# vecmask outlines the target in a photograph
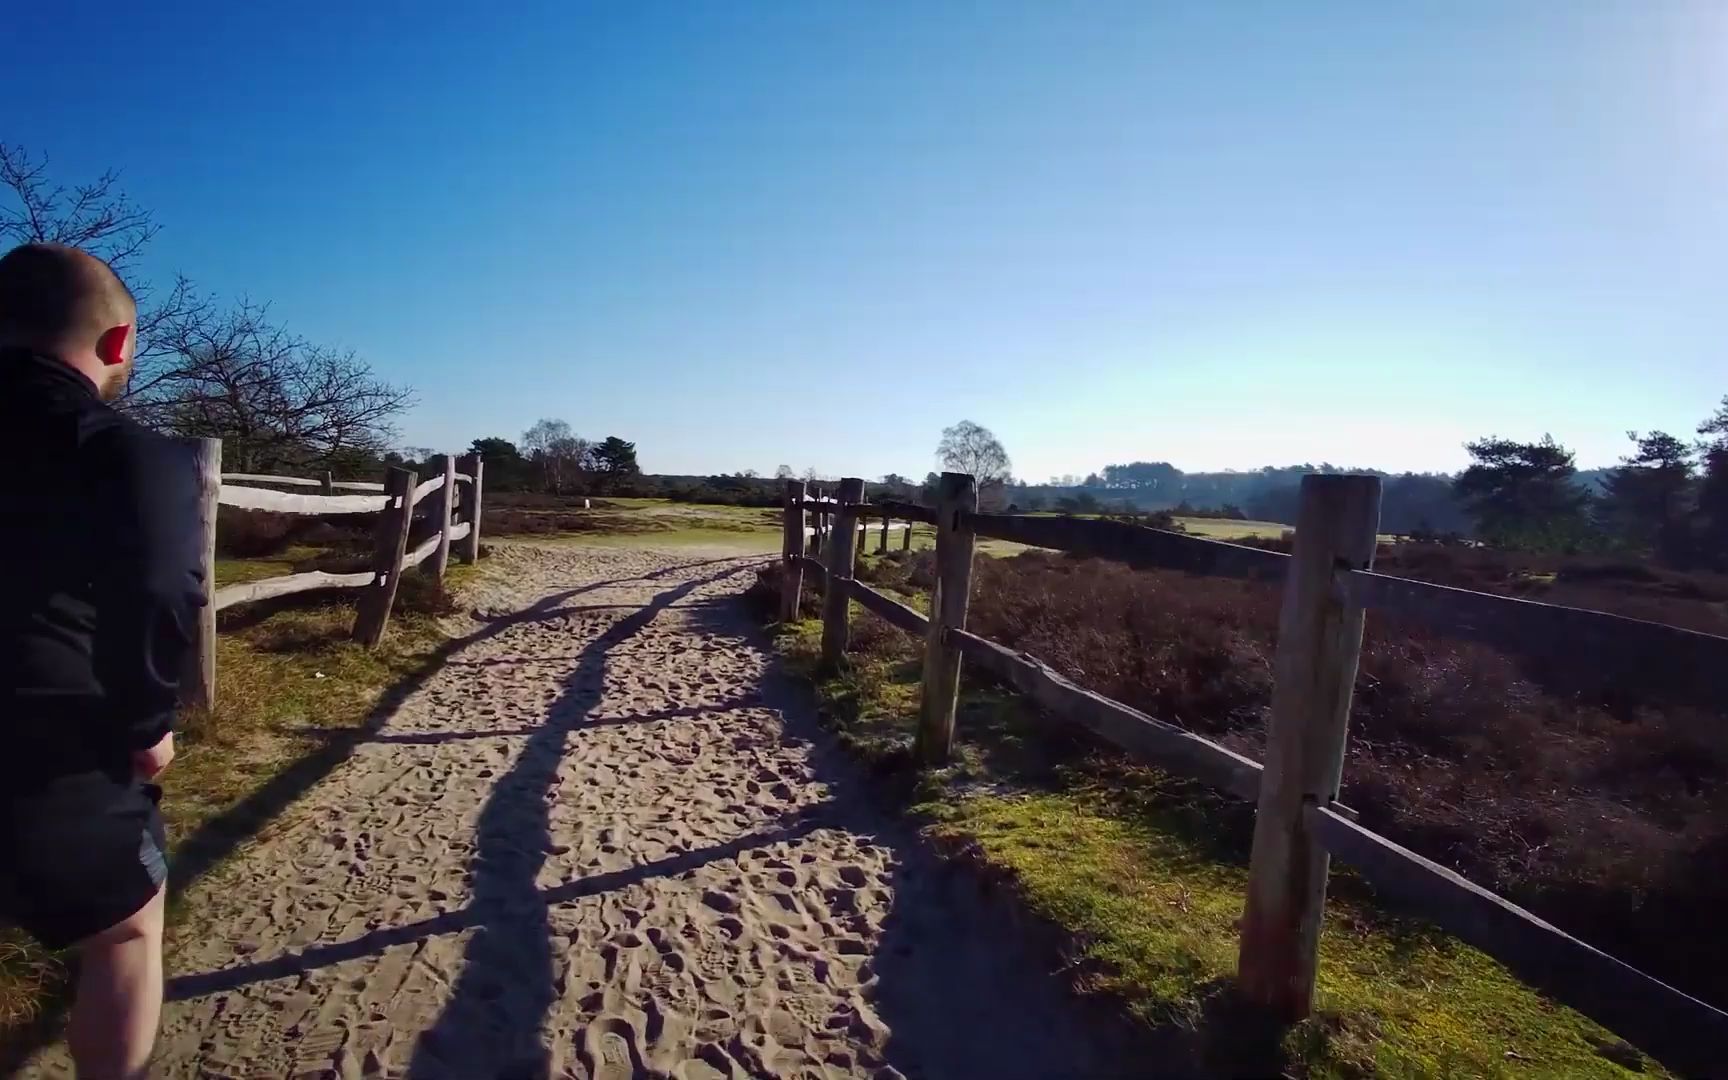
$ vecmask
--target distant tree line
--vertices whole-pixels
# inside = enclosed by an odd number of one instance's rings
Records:
[[[1294,524],[1301,476],[1308,473],[1367,472],[1383,477],[1381,523],[1385,532],[1439,539],[1468,538],[1497,547],[1533,551],[1618,553],[1653,558],[1670,566],[1728,568],[1728,397],[1701,423],[1690,441],[1665,432],[1628,432],[1633,447],[1615,468],[1579,471],[1572,451],[1547,436],[1529,443],[1492,435],[1466,444],[1471,464],[1459,474],[1394,473],[1313,463],[1240,472],[1186,473],[1165,461],[1110,465],[1090,475],[1054,477],[1045,485],[1006,482],[1003,496],[1018,509],[1100,513],[1170,510],[1174,516],[1238,516]]]
[[[1454,491],[1471,514],[1478,539],[1497,547],[1555,551],[1612,551],[1650,557],[1670,566],[1728,569],[1728,400],[1726,396],[1714,413],[1697,426],[1695,440],[1686,441],[1665,432],[1628,432],[1633,450],[1603,476],[1599,492],[1577,484],[1573,453],[1549,437],[1529,444],[1491,436],[1467,445],[1474,462],[1454,482]]]
[[[1402,533],[1468,534],[1473,526],[1467,511],[1452,491],[1453,478],[1444,474],[1388,474],[1380,470],[1342,467],[1329,463],[1268,466],[1258,470],[1187,473],[1167,462],[1137,462],[1108,466],[1096,473],[1051,478],[1046,484],[1009,484],[1005,498],[1023,510],[1054,510],[1077,513],[1169,510],[1176,516],[1245,518],[1294,524],[1301,476],[1310,473],[1369,472],[1383,477],[1382,523],[1386,531]]]
[[[483,456],[487,490],[507,492],[535,492],[556,495],[633,495],[642,484],[642,473],[638,463],[635,443],[614,435],[595,441],[576,436],[566,421],[548,418],[538,421],[522,434],[519,442],[496,436],[474,439],[468,449]],[[385,455],[382,463],[424,470],[434,450],[412,447]]]

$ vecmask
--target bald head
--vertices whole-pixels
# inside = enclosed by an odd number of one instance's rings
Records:
[[[136,303],[129,289],[106,262],[80,249],[58,244],[36,243],[21,245],[0,258],[0,346],[23,347],[55,357],[88,376],[109,400],[123,390],[133,351],[132,330],[136,320]]]

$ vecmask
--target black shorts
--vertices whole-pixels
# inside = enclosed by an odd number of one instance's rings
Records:
[[[19,925],[50,949],[62,949],[119,923],[141,909],[166,881],[165,836],[158,806],[161,788],[140,782],[122,782],[100,771],[61,776],[26,794],[0,792],[0,919]]]

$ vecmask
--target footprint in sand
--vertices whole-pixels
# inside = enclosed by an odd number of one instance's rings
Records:
[[[762,559],[728,554],[500,544],[464,603],[482,616],[458,627],[448,662],[406,695],[382,727],[216,872],[193,884],[170,948],[168,1000],[153,1077],[221,1076],[628,1077],[1106,1077],[1139,1072],[1048,976],[1049,957],[1023,956],[984,900],[924,887],[933,858],[877,807],[866,784],[829,745],[807,694],[772,670],[772,655],[740,597]],[[64,1047],[51,1047],[24,1066],[24,1077],[71,1077]]]

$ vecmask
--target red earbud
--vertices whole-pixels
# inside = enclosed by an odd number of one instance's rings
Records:
[[[96,345],[96,353],[105,366],[117,366],[125,362],[125,345],[131,328],[129,324],[111,328],[100,336]]]

